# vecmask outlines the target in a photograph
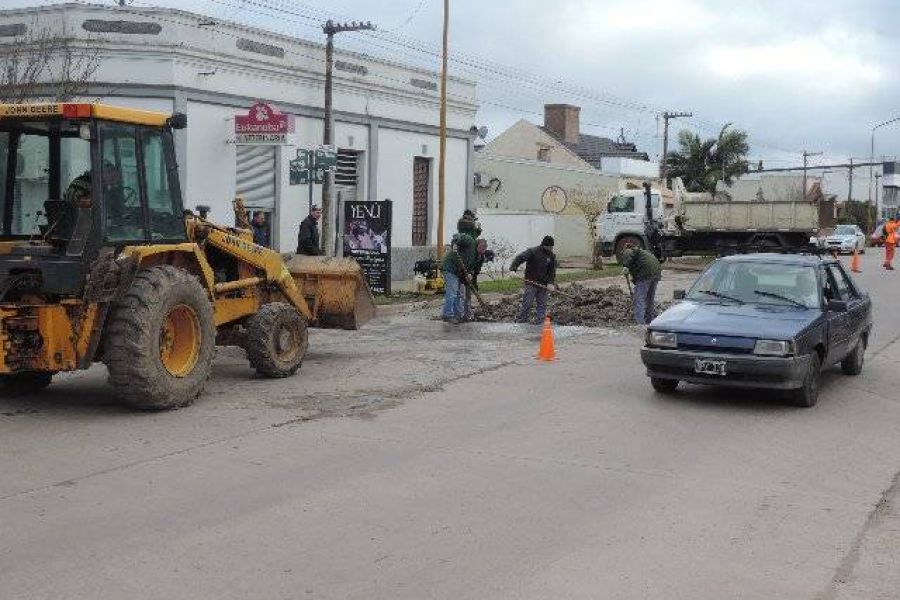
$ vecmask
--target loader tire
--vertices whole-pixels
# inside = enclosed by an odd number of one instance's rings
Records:
[[[294,374],[300,367],[308,346],[307,323],[298,310],[289,304],[277,302],[263,305],[258,312],[247,320],[246,352],[251,367],[255,369],[259,375],[270,378],[282,378]]]
[[[216,348],[215,343],[216,333],[212,306],[206,291],[194,275],[173,266],[163,265],[147,269],[137,274],[128,292],[114,305],[106,327],[104,359],[109,372],[109,381],[124,402],[139,410],[165,410],[186,406],[201,394],[210,374]]]
[[[49,386],[52,380],[53,372],[26,371],[16,373],[0,375],[0,395],[5,396],[18,396],[27,395],[39,392]]]

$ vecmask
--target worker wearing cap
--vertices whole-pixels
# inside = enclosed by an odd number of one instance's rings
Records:
[[[313,256],[317,256],[322,254],[320,247],[319,237],[318,222],[323,214],[318,206],[314,205],[310,209],[309,215],[302,221],[299,228],[297,254]]]
[[[622,254],[621,265],[625,271],[626,277],[630,276],[634,283],[634,315],[636,323],[642,325],[648,324],[656,317],[655,296],[656,290],[661,277],[662,267],[658,259],[650,252],[640,248],[628,247]]]
[[[475,228],[475,221],[461,217],[457,224],[457,232],[451,242],[451,250],[445,255],[442,265],[445,293],[445,298],[442,313],[442,320],[455,324],[465,319],[465,295],[467,286],[471,284],[471,273],[477,259]]]
[[[534,323],[539,324],[545,319],[548,290],[549,286],[555,286],[555,280],[557,265],[557,260],[553,250],[555,243],[553,237],[548,235],[543,238],[540,246],[529,248],[515,257],[511,263],[510,270],[516,272],[521,264],[525,262],[525,281],[523,292],[522,306],[517,317],[517,322],[522,323],[528,322],[528,318],[531,312],[532,306],[536,304]]]

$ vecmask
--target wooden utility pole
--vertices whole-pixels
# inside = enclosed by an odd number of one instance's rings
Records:
[[[447,84],[449,29],[449,0],[444,0],[443,25],[443,43],[440,100],[440,122],[438,188],[437,251],[437,256],[440,261],[444,251],[445,191],[446,154],[447,100]]]
[[[334,144],[333,139],[334,122],[333,115],[333,79],[334,57],[334,37],[336,33],[351,31],[372,30],[376,29],[371,22],[363,22],[337,23],[329,20],[321,27],[326,35],[326,61],[325,84],[323,138],[323,145],[330,146]],[[326,171],[322,189],[322,230],[321,240],[323,255],[329,256],[334,253],[334,232],[337,219],[334,204],[334,171],[330,169]],[[314,185],[312,181],[308,185]]]
[[[822,155],[824,152],[813,152],[811,153],[804,150],[803,155],[803,168],[802,191],[802,199],[806,199],[808,190],[807,189],[807,179],[808,157]]]
[[[662,117],[664,121],[663,148],[663,152],[660,167],[660,178],[663,186],[668,188],[667,181],[668,164],[667,166],[668,148],[669,120],[677,118],[689,118],[693,116],[692,113],[678,112],[667,112],[662,113]]]
[[[853,179],[854,159],[851,157],[849,160],[848,183],[848,202],[853,201]]]

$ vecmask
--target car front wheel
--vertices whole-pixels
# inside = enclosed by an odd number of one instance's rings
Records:
[[[818,401],[820,377],[821,377],[821,359],[817,353],[813,353],[811,357],[808,371],[804,379],[803,386],[791,391],[791,397],[792,403],[797,406],[804,407],[813,407]]]
[[[854,348],[844,359],[841,363],[842,372],[846,375],[853,376],[859,375],[862,371],[864,362],[865,344],[861,338]]]

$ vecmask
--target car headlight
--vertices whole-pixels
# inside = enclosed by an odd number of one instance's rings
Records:
[[[789,356],[794,354],[794,343],[790,341],[762,340],[758,340],[755,344],[753,354],[765,356]]]
[[[648,330],[646,338],[646,343],[648,347],[667,348],[672,349],[677,348],[677,336],[675,333],[667,332],[652,331]]]

